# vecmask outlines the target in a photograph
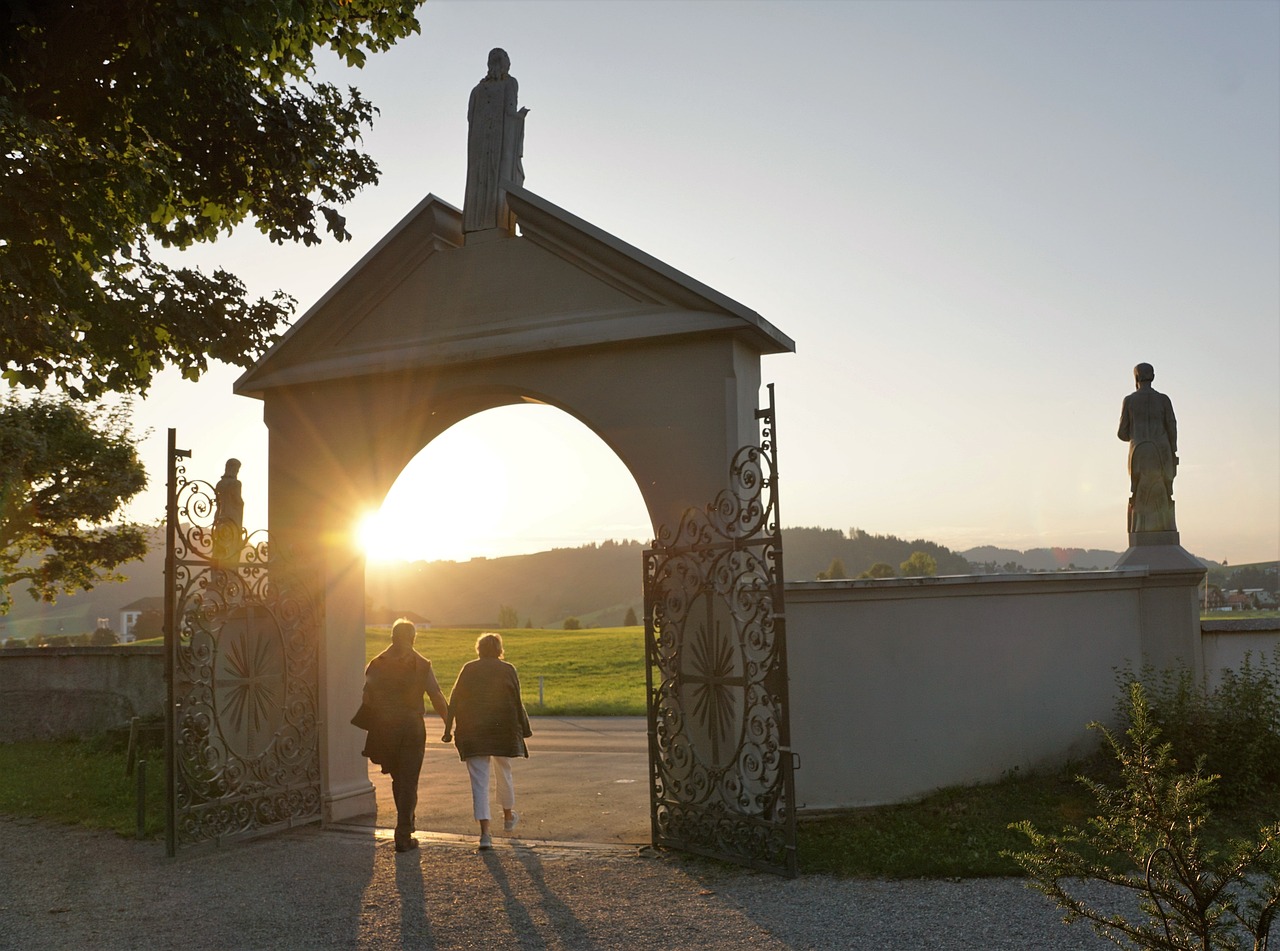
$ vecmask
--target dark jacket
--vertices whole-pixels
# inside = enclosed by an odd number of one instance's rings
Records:
[[[526,710],[521,701],[518,673],[514,666],[496,658],[481,658],[470,662],[461,669],[449,699],[449,714],[445,729],[446,737],[452,729],[461,760],[478,756],[528,757],[528,751],[524,739],[532,735]]]
[[[372,659],[366,669],[366,681],[357,726],[368,730],[363,754],[388,773],[396,760],[397,751],[405,744],[425,743],[424,693],[438,690],[430,661],[413,650],[400,655],[389,648]]]

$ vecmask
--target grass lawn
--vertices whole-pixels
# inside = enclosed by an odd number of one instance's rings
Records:
[[[96,737],[90,739],[0,744],[0,814],[25,816],[116,832],[133,837],[137,830],[137,774],[125,776],[126,743],[118,738]],[[145,837],[154,838],[164,834],[165,762],[162,748],[143,751],[146,760]]]
[[[645,716],[646,683],[643,626],[569,631],[549,629],[521,629],[501,630],[506,660],[518,667],[524,701],[530,715],[571,716]],[[461,666],[476,658],[475,641],[484,629],[442,629],[420,629],[414,647],[431,661],[442,690],[448,697]],[[366,635],[366,662],[390,644],[390,627],[370,627]],[[542,681],[542,702],[539,706],[539,677]]]

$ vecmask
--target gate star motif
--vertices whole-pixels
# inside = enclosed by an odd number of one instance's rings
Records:
[[[706,617],[697,627],[691,653],[691,669],[683,675],[693,697],[692,712],[705,728],[710,739],[712,763],[722,763],[721,745],[729,741],[732,727],[737,715],[734,692],[746,688],[746,678],[740,673],[735,674],[735,650],[729,639],[723,635],[721,623],[713,617],[712,601],[708,597]]]
[[[222,712],[230,721],[236,735],[247,738],[248,753],[258,752],[256,739],[263,733],[272,733],[278,716],[274,715],[283,705],[283,673],[280,654],[269,635],[262,634],[255,622],[255,611],[251,606],[246,612],[244,628],[225,640],[225,652],[219,684],[222,701]],[[269,616],[261,620],[272,623]]]

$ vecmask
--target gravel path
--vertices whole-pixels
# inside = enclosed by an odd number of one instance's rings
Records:
[[[422,849],[397,856],[384,829],[307,827],[177,860],[165,859],[162,845],[29,820],[0,817],[0,948],[27,951],[82,949],[487,949],[699,949],[888,949],[1089,951],[1114,947],[1080,925],[1065,927],[1050,902],[1015,880],[886,882],[806,876],[791,881],[652,850],[500,842],[493,851],[478,854],[471,839],[424,835]]]

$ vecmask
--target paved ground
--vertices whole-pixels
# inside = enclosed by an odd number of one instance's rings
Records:
[[[515,761],[513,776],[521,822],[516,832],[524,839],[639,845],[651,841],[645,718],[563,718],[533,717],[531,722],[534,733],[528,742],[531,757]],[[418,830],[475,837],[479,832],[472,813],[468,774],[454,747],[440,742],[441,725],[437,716],[427,718],[428,737],[417,810]],[[377,826],[393,828],[395,816],[389,777],[374,766],[369,773],[378,797]],[[496,794],[490,802],[497,810]]]

